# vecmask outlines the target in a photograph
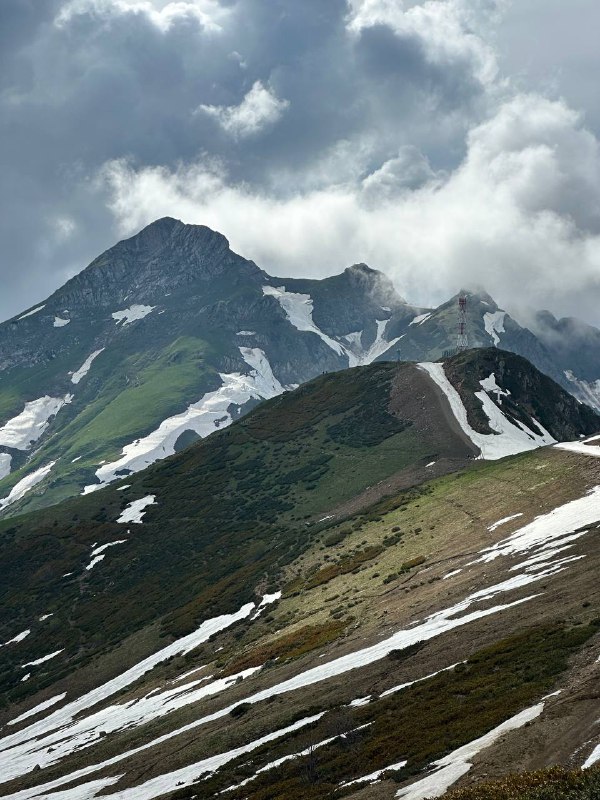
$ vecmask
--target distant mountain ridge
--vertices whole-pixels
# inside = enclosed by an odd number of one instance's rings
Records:
[[[257,403],[321,374],[383,360],[434,361],[455,344],[456,297],[434,309],[415,307],[402,298],[385,275],[360,263],[338,275],[320,280],[273,277],[231,250],[225,237],[207,228],[164,217],[109,249],[42,303],[0,325],[0,513],[11,514],[60,501],[66,497],[92,490],[149,464],[226,425]],[[536,333],[522,327],[484,293],[468,292],[469,337],[472,347],[496,346],[522,355],[582,401],[600,410],[600,361],[596,356],[600,331],[562,324],[560,347],[555,343],[548,318]]]

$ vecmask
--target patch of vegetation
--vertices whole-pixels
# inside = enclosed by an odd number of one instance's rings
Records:
[[[600,765],[584,771],[578,769],[568,770],[558,765],[547,769],[517,774],[510,774],[500,779],[481,783],[475,786],[449,791],[444,796],[444,800],[596,800],[600,795]]]
[[[227,665],[225,674],[233,674],[254,667],[260,666],[275,659],[282,660],[293,660],[317,648],[322,647],[339,638],[347,627],[345,622],[332,621],[319,625],[304,626],[263,645],[254,648],[249,652],[243,654],[236,658]]]
[[[286,586],[284,591],[285,595],[290,595],[302,590],[308,590],[327,583],[336,577],[340,575],[351,573],[358,569],[365,563],[372,560],[382,553],[385,548],[381,546],[371,546],[359,551],[354,554],[344,557],[337,563],[331,564],[304,578],[299,578],[291,582]]]

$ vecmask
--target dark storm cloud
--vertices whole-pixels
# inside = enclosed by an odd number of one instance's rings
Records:
[[[54,0],[4,0],[0,5],[1,71],[0,122],[2,184],[0,228],[3,256],[0,316],[4,317],[38,300],[114,240],[116,233],[92,179],[103,163],[127,157],[137,166],[160,165],[171,167],[204,155],[224,162],[233,180],[266,186],[277,195],[324,178],[309,169],[341,141],[370,139],[355,170],[376,168],[411,140],[435,107],[442,113],[466,109],[481,89],[464,63],[433,67],[416,36],[398,36],[382,24],[351,37],[346,27],[348,8],[344,0],[275,0],[246,0],[222,5],[229,10],[219,31],[205,28],[194,15],[177,17],[165,30],[156,25],[147,13],[110,9],[108,2],[94,4],[60,24],[54,22],[65,3]],[[238,107],[257,80],[287,106],[275,125],[265,125],[260,134],[235,138],[199,106]],[[420,133],[423,148],[446,154],[447,132],[440,139],[428,124]],[[345,179],[339,164],[322,168],[334,180]],[[452,132],[455,147],[462,128]]]
[[[445,0],[397,3],[381,0],[190,0],[171,5],[165,0],[1,0],[0,5],[0,163],[1,319],[39,301],[123,234],[163,213],[220,226],[241,250],[275,271],[326,273],[366,258],[394,275],[398,283],[419,291],[420,274],[441,293],[461,285],[463,274],[481,272],[489,261],[492,285],[509,295],[509,276],[528,268],[538,284],[548,262],[593,276],[600,244],[593,240],[599,209],[597,141],[565,106],[543,103],[531,92],[520,101],[516,96],[523,81],[496,76],[495,13],[504,0]],[[508,12],[497,38],[503,42],[500,63],[522,65],[525,49],[517,29],[534,29],[543,10],[541,0],[526,0]],[[531,48],[540,72],[549,52],[561,52],[560,32],[544,17],[545,44]],[[571,66],[567,86],[575,85],[579,72]],[[576,0],[577,7],[591,9],[591,2]],[[578,303],[573,293],[568,311]]]

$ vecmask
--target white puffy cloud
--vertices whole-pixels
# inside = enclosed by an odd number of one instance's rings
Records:
[[[265,128],[277,122],[289,105],[289,101],[279,99],[273,91],[259,80],[254,83],[252,87],[237,106],[220,106],[201,104],[195,113],[204,113],[214,118],[225,131],[234,137],[245,137],[257,134]]]
[[[522,304],[540,308],[546,306],[597,320],[596,293],[600,288],[600,237],[598,233],[600,191],[598,142],[566,104],[531,94],[519,95],[501,105],[493,115],[469,133],[466,157],[450,175],[435,175],[417,151],[405,151],[358,182],[321,188],[279,199],[228,180],[226,173],[200,162],[173,170],[159,167],[136,169],[122,160],[105,166],[102,179],[111,192],[111,207],[124,233],[130,233],[157,217],[169,214],[189,222],[204,223],[225,233],[236,250],[277,275],[333,274],[354,261],[364,261],[389,273],[407,298],[422,303],[441,301],[464,285],[483,285],[502,304],[514,308]],[[416,173],[418,188],[407,191]]]
[[[413,38],[420,41],[429,60],[436,65],[447,65],[462,61],[469,62],[475,76],[483,84],[491,84],[497,76],[497,59],[493,49],[476,31],[480,22],[496,16],[504,0],[448,0],[430,0],[407,7],[402,0],[348,0],[349,10],[347,22],[348,29],[356,34],[377,25],[389,26],[398,36]]]
[[[69,0],[60,10],[55,21],[58,26],[66,25],[78,16],[91,13],[99,17],[123,14],[142,14],[162,32],[167,32],[175,22],[186,18],[196,20],[206,29],[221,30],[220,21],[224,16],[226,12],[216,0]]]

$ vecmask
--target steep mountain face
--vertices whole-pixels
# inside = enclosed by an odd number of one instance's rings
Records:
[[[501,775],[516,764],[510,731],[516,731],[520,764],[525,770],[557,762],[572,765],[595,760],[597,732],[593,685],[598,643],[598,528],[600,521],[599,417],[516,355],[491,348],[461,353],[441,363],[378,363],[320,376],[297,389],[269,399],[224,430],[98,492],[0,522],[0,579],[3,613],[0,630],[0,796],[10,798],[150,800],[154,798],[358,798],[426,797],[453,784],[477,760],[474,774]],[[568,433],[577,441],[563,447],[548,446]]]
[[[600,349],[600,330],[573,318],[564,318],[557,320],[549,311],[542,311],[536,317],[533,326],[537,336],[551,356],[554,363],[563,374],[563,384],[584,402],[596,409],[600,408],[600,367],[598,356]]]
[[[398,295],[387,277],[361,263],[321,281],[270,277],[256,265],[232,252],[225,237],[202,226],[190,226],[166,217],[107,251],[44,302],[0,326],[0,514],[5,516],[45,506],[84,492],[92,492],[175,452],[230,423],[260,402],[324,373],[385,360],[434,361],[455,346],[456,297],[436,309],[415,308]],[[596,408],[593,356],[575,358],[576,347],[562,354],[551,347],[550,336],[539,337],[520,325],[483,293],[466,292],[469,340],[473,348],[494,346],[521,354],[579,398]]]

